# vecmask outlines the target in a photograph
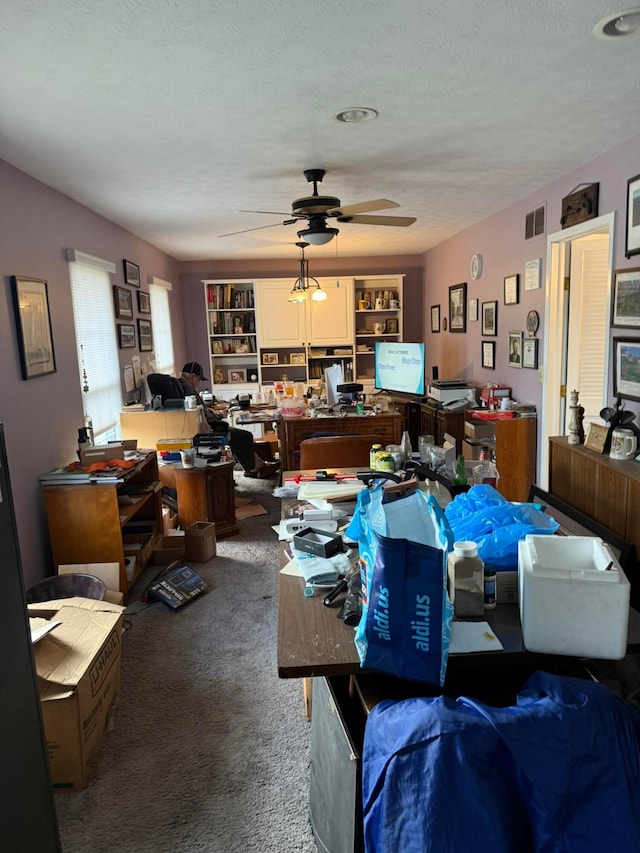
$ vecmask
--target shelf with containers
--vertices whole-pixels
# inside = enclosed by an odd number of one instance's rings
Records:
[[[254,283],[243,281],[221,281],[203,280],[207,317],[212,391],[216,397],[233,396],[247,385],[257,384],[259,379],[255,310]]]
[[[355,380],[367,384],[374,383],[374,365],[375,343],[379,341],[402,341],[403,275],[373,275],[354,278],[355,310]]]

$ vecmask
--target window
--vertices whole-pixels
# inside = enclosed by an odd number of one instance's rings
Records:
[[[165,374],[174,375],[174,357],[171,327],[171,321],[168,295],[172,288],[172,283],[155,277],[149,277],[149,287],[156,368],[156,372]]]
[[[84,414],[92,418],[95,443],[105,443],[118,437],[119,431],[119,414],[122,404],[122,394],[114,315],[112,282],[111,275],[116,272],[115,264],[69,248],[67,255],[69,266],[80,385],[89,389],[82,392]]]

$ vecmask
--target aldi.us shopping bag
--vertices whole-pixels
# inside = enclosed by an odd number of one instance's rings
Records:
[[[453,609],[446,590],[446,557],[452,545],[450,529],[435,499],[418,490],[406,496],[384,503],[382,487],[359,493],[354,517],[345,534],[358,542],[363,586],[363,610],[361,620],[356,630],[355,641],[362,667],[384,671],[393,675],[442,685],[445,677]]]

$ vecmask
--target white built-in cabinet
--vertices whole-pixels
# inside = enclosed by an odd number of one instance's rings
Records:
[[[292,279],[260,279],[252,281],[203,281],[207,314],[212,392],[220,399],[231,399],[238,394],[255,393],[263,387],[268,388],[284,377],[291,381],[312,384],[322,380],[325,368],[336,362],[341,362],[346,381],[358,380],[369,386],[373,384],[374,340],[402,340],[402,275],[374,275],[358,277],[326,277],[317,279],[328,298],[322,302],[308,299],[300,303],[288,302],[293,283]],[[384,333],[375,334],[381,323],[386,324]]]

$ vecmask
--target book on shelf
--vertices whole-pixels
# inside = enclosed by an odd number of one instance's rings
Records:
[[[74,471],[67,467],[59,467],[40,475],[38,480],[45,485],[75,485],[97,483],[113,483],[122,482],[122,471],[119,469],[113,469],[110,471]]]

